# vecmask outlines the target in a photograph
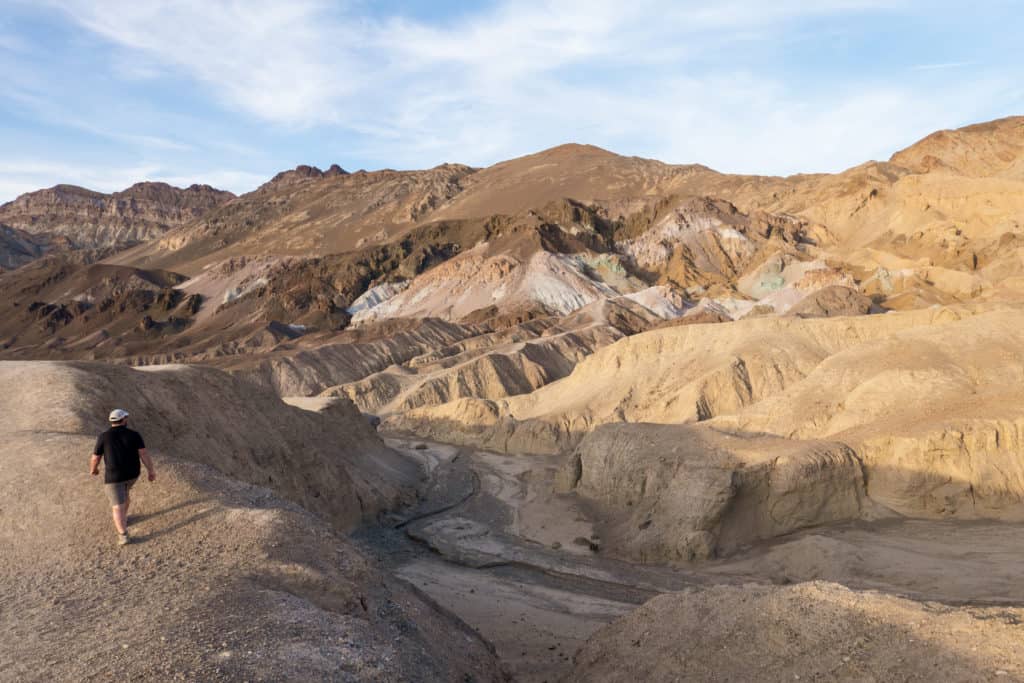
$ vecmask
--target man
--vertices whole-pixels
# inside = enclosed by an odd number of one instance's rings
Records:
[[[105,464],[105,489],[112,506],[113,522],[118,534],[118,545],[127,545],[130,541],[127,529],[127,519],[130,502],[130,491],[140,474],[140,461],[145,464],[150,482],[155,481],[156,476],[152,461],[148,455],[141,435],[127,427],[128,411],[116,409],[109,414],[110,429],[99,435],[90,464],[90,473],[94,476],[99,475],[99,464],[102,459]]]

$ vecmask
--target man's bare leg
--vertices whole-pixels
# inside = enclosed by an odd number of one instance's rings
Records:
[[[124,511],[125,529],[128,525],[129,512],[130,502],[130,490],[131,489],[127,490],[125,496]]]
[[[112,515],[114,524],[116,529],[119,534],[124,534],[127,532],[126,517],[126,513],[127,505],[118,505],[112,507]]]

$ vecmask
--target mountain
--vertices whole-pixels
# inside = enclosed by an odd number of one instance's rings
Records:
[[[883,162],[869,162],[840,173],[782,177],[726,175],[698,165],[672,165],[573,143],[480,169],[448,163],[425,171],[360,171],[302,166],[278,174],[258,189],[238,198],[196,185],[184,191],[148,182],[109,196],[63,186],[26,195],[0,209],[10,266],[51,250],[54,239],[95,246],[149,239],[111,256],[43,261],[37,267],[0,278],[5,322],[0,330],[7,355],[195,360],[299,351],[323,345],[348,327],[374,328],[406,317],[483,325],[484,335],[539,318],[561,320],[588,306],[629,297],[665,325],[768,315],[835,315],[837,311],[884,311],[960,302],[1015,300],[1024,290],[1021,268],[1024,181],[1015,175],[1023,150],[1021,119],[1008,119],[930,136]],[[112,276],[113,272],[176,273],[159,294],[147,278]],[[131,289],[134,304],[102,304],[121,301]],[[109,271],[87,265],[104,258]]]
[[[474,218],[497,214],[513,214],[541,207],[551,202],[569,198],[588,204],[596,201],[628,203],[639,199],[672,195],[689,180],[714,178],[719,174],[698,165],[676,166],[649,159],[621,156],[592,145],[566,144],[535,154],[503,162],[481,170],[466,179],[464,191],[436,213],[433,218]]]
[[[122,247],[159,237],[170,229],[192,222],[214,208],[234,198],[233,194],[204,185],[195,185],[182,189],[158,182],[141,182],[119,192],[105,194],[70,185],[62,185],[21,195],[14,200],[0,206],[0,223],[23,231],[44,242],[63,240],[66,248],[101,248]]]
[[[3,426],[27,454],[5,480],[15,502],[51,507],[63,525],[35,523],[10,576],[32,615],[63,608],[83,625],[90,616],[30,577],[32,567],[87,510],[72,470],[53,455],[85,447],[86,425],[102,419],[99,406],[129,401],[167,451],[173,499],[208,506],[212,520],[174,507],[142,522],[148,534],[187,523],[205,540],[183,577],[222,606],[253,604],[258,637],[226,638],[195,671],[251,675],[254,664],[232,654],[293,622],[292,636],[322,649],[266,649],[272,676],[344,670],[350,677],[501,680],[496,655],[525,680],[726,677],[921,678],[941,661],[964,680],[1022,672],[1019,643],[1019,522],[1024,519],[1024,196],[1022,119],[1007,119],[931,135],[890,157],[833,174],[754,177],[619,155],[590,145],[565,145],[486,168],[447,164],[423,171],[359,171],[301,166],[278,174],[253,192],[189,211],[168,208],[149,239],[127,227],[130,201],[101,230],[103,196],[57,188],[40,195],[35,230],[3,214],[7,270],[0,282],[0,377],[20,390],[0,397],[14,421]],[[737,650],[724,665],[719,654],[674,656],[694,614],[711,625],[706,644]],[[470,635],[417,593],[378,574],[382,564],[479,629],[495,649],[471,637],[453,658],[442,655]],[[735,630],[772,606],[801,617],[780,631],[773,615],[737,645]],[[175,569],[183,542],[170,534],[142,551]],[[92,533],[69,547],[65,575],[96,557]],[[58,498],[20,485],[40,468],[57,471]],[[195,611],[203,628],[240,629],[227,610]],[[967,653],[949,633],[988,628]],[[15,639],[26,657],[39,657],[39,640]],[[907,643],[900,658],[868,641]],[[147,633],[161,630],[137,610],[129,615]],[[795,638],[806,651],[768,657]],[[446,630],[434,645],[423,639],[432,627]],[[192,623],[175,612],[168,629]],[[805,656],[823,646],[835,657]],[[182,609],[170,593],[160,605]],[[358,669],[369,660],[391,668]]]
[[[347,173],[338,167],[323,171],[314,167],[303,166],[279,174],[256,190],[216,209],[199,219],[118,257],[117,262],[173,269],[193,274],[206,265],[237,256],[280,255],[308,256],[339,253],[388,243],[405,231],[424,222],[434,209],[462,191],[461,182],[475,169],[459,165],[444,165],[425,171],[385,171]]]

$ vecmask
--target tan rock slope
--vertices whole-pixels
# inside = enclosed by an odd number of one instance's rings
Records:
[[[104,416],[115,405],[129,410],[157,451],[209,465],[229,477],[274,489],[280,495],[316,513],[344,532],[409,498],[420,474],[418,468],[384,446],[375,432],[349,402],[340,399],[322,413],[314,413],[287,406],[270,391],[262,391],[215,369],[185,366],[159,366],[143,369],[88,363],[1,362],[0,385],[22,388],[0,396],[0,408],[5,416],[4,430],[29,433],[39,430],[65,434],[90,434],[103,425]]]
[[[568,378],[528,395],[496,403],[469,400],[422,411],[411,411],[395,418],[395,427],[429,428],[430,421],[453,420],[453,436],[457,438],[460,413],[492,413],[501,424],[494,436],[481,444],[504,450],[522,449],[526,452],[552,452],[574,446],[581,437],[597,425],[612,422],[654,422],[667,424],[699,421],[731,413],[769,397],[808,375],[816,366],[830,356],[849,347],[872,343],[908,329],[922,328],[922,334],[942,335],[943,326],[985,309],[977,308],[939,309],[845,319],[799,320],[760,317],[726,325],[691,325],[660,329],[619,341],[581,362]],[[505,449],[501,429],[524,440]],[[995,311],[987,320],[1000,321],[1004,314]],[[530,446],[530,431],[539,434]]]
[[[1,431],[6,445],[0,488],[9,514],[0,515],[0,592],[5,607],[0,613],[0,678],[7,680],[96,680],[116,676],[145,680],[467,680],[496,681],[505,679],[492,653],[480,638],[407,586],[384,575],[338,533],[401,495],[405,463],[384,447],[356,413],[343,405],[319,415],[292,408],[215,370],[171,367],[146,372],[95,364],[0,363],[3,386],[20,388],[3,394]],[[128,407],[157,464],[157,482],[139,482],[132,495],[131,546],[116,548],[101,482],[86,473],[88,457],[104,414],[113,404]],[[285,497],[321,514],[318,518]]]
[[[834,584],[816,582],[784,587],[723,586],[697,591],[662,595],[595,634],[577,654],[569,681],[665,681],[814,680],[851,681],[916,680],[975,681],[1024,680],[1024,664],[1018,644],[1024,635],[1021,608],[956,608],[936,603],[919,603],[879,593],[852,591]]]
[[[1021,446],[1024,319],[1019,308],[973,307],[818,320],[763,318],[724,325],[684,326],[652,331],[616,342],[580,362],[569,376],[526,395],[494,401],[469,399],[397,413],[384,421],[387,428],[510,453],[575,453],[564,476],[565,488],[590,501],[605,524],[609,552],[640,561],[683,562],[725,554],[747,543],[826,522],[893,516],[1024,519],[1024,472],[1016,455]]]

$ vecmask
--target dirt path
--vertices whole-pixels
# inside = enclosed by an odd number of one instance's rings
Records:
[[[1019,559],[1024,551],[1024,529],[1010,524],[908,520],[881,524],[850,524],[810,530],[746,550],[731,559],[696,566],[691,570],[635,565],[602,556],[592,522],[573,497],[552,494],[552,480],[559,464],[558,458],[503,456],[425,442],[393,439],[388,444],[421,461],[431,474],[431,483],[419,507],[394,520],[399,529],[363,529],[356,540],[400,577],[412,583],[460,617],[489,641],[518,682],[556,681],[569,673],[572,655],[601,626],[629,612],[653,596],[690,587],[748,583],[783,584],[819,579],[916,598],[958,604],[1024,604],[1024,585],[1019,580]]]

